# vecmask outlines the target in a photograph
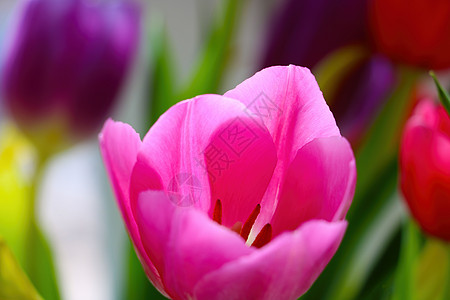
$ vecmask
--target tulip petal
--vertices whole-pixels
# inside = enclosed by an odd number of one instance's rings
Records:
[[[443,106],[439,106],[437,109],[438,120],[437,127],[442,133],[448,137],[450,137],[450,116],[447,112],[447,111]]]
[[[42,124],[55,118],[69,128],[76,138],[83,137],[97,129],[105,119],[108,112],[116,100],[138,45],[140,20],[140,9],[138,4],[131,1],[120,1],[115,4],[80,0],[71,1],[39,0],[22,1],[23,6],[8,49],[2,80],[2,89],[14,115],[21,125],[36,130],[36,122]]]
[[[9,37],[4,57],[4,65],[1,78],[2,80],[2,93],[6,101],[9,101],[11,112],[20,117],[20,121],[27,123],[36,119],[36,117],[48,113],[55,105],[56,99],[52,98],[48,86],[48,81],[50,80],[49,63],[48,57],[52,47],[51,39],[53,35],[54,28],[57,27],[54,22],[55,16],[49,12],[49,7],[45,1],[23,1],[20,5],[20,13],[14,25],[14,34]],[[39,77],[34,75],[39,73]]]
[[[146,273],[159,291],[165,294],[160,277],[152,263],[149,259],[143,247],[136,223],[132,214],[129,195],[129,188],[131,172],[136,161],[137,154],[141,144],[140,137],[130,125],[119,122],[115,122],[109,119],[105,124],[99,136],[100,145],[100,149],[108,174],[113,186],[117,201],[123,217],[125,221],[126,227],[135,246],[138,255],[144,266]]]
[[[168,200],[168,196],[162,191],[145,191],[140,194],[135,210],[135,219],[145,252],[153,263],[162,279],[164,275],[164,256],[171,229],[171,224],[176,207]]]
[[[269,25],[267,34],[262,63],[263,67],[276,65],[293,64],[313,68],[322,59],[335,50],[344,46],[352,44],[366,44],[367,36],[367,0],[342,0],[338,1],[320,0],[288,0],[280,2],[280,8]]]
[[[133,214],[135,213],[135,207],[136,199],[138,199],[140,193],[147,190],[163,190],[163,185],[160,177],[154,167],[146,163],[145,161],[137,160],[132,170],[131,175],[129,191],[130,206]]]
[[[259,72],[239,85],[234,89],[227,92],[225,96],[237,99],[246,105],[248,115],[261,125],[267,127],[277,148],[277,154],[278,162],[271,181],[261,204],[262,209],[255,228],[260,229],[272,216],[278,200],[278,192],[280,183],[284,181],[284,176],[289,165],[301,147],[315,138],[322,137],[336,136],[340,135],[334,119],[325,101],[314,77],[307,68],[290,65],[289,67],[280,66],[267,68]]]
[[[181,215],[174,221],[171,236],[171,243],[167,250],[166,270],[165,275],[165,285],[172,290],[176,290],[178,295],[186,291],[193,291],[193,289],[200,279],[208,273],[216,270],[225,264],[229,262],[250,254],[257,250],[247,246],[242,238],[234,232],[214,222],[204,214],[197,210],[192,209]]]
[[[265,128],[262,128],[247,118],[238,117],[220,126],[212,136],[209,144],[204,153],[211,189],[211,197],[213,201],[220,198],[222,209],[221,224],[230,228],[237,222],[244,224],[256,206],[260,203],[270,181],[277,162],[276,149],[271,137]],[[211,208],[210,214],[211,218],[213,211]]]
[[[342,137],[317,138],[301,148],[288,169],[285,181],[281,187],[280,198],[272,220],[273,234],[275,236],[286,230],[294,230],[302,223],[312,219],[322,219],[328,221],[342,220],[345,216],[353,198],[355,188],[356,176],[355,160],[350,146],[347,140]]]
[[[138,150],[142,144],[139,136],[130,125],[109,119],[106,122],[99,136],[100,146],[101,153],[116,195],[120,209],[126,224],[127,228],[131,229],[131,224],[133,221],[128,194],[131,172],[136,160]]]
[[[174,106],[161,116],[149,131],[145,137],[137,159],[139,164],[155,169],[161,177],[161,180],[164,184],[163,189],[180,201],[179,206],[194,206],[206,212],[211,209],[211,200],[217,201],[211,198],[210,183],[210,174],[214,165],[207,160],[208,151],[211,147],[211,141],[221,129],[239,120],[246,124],[251,124],[252,120],[245,114],[245,107],[238,101],[217,95],[203,95],[190,100],[183,101]],[[258,145],[268,150],[269,154],[264,157],[270,156],[272,162],[275,154],[270,151],[273,143],[264,128],[253,128],[254,132],[262,142],[255,142],[254,145]],[[229,168],[229,173],[218,182],[228,183],[227,177],[243,170],[234,166]],[[271,173],[271,162],[264,168],[266,173]],[[254,155],[254,151],[243,156],[253,162],[250,155]],[[256,187],[246,186],[241,189],[251,190]],[[267,185],[261,184],[261,188],[265,189]],[[134,190],[133,179],[131,189]],[[134,198],[132,204],[138,199]],[[254,176],[261,176],[259,173]]]
[[[395,81],[395,75],[393,66],[387,59],[380,55],[372,55],[364,60],[346,76],[343,76],[338,89],[332,99],[327,98],[327,101],[332,101],[331,108],[343,135],[347,137],[353,144],[357,143],[373,120],[386,100],[394,85]]]
[[[426,69],[446,69],[450,67],[450,39],[447,38],[450,34],[450,2],[446,0],[424,1],[392,0],[378,0],[370,2],[368,12],[371,28],[373,41],[378,51],[384,54],[394,61],[405,64],[409,64]]]
[[[195,299],[296,299],[306,292],[330,260],[336,251],[342,239],[347,225],[346,221],[328,223],[322,220],[315,220],[305,223],[295,231],[282,234],[270,243],[254,253],[226,264],[221,268],[206,275],[198,284],[195,289]]]
[[[406,127],[402,139],[402,145],[400,151],[400,161],[401,179],[400,184],[410,210],[413,215],[425,231],[431,234],[450,241],[450,220],[448,217],[448,211],[450,211],[450,189],[448,183],[450,179],[450,139],[446,136],[435,129],[425,126],[420,118],[413,117]]]
[[[411,123],[410,128],[414,125],[419,126],[423,125],[423,126],[437,130],[441,132],[444,136],[450,137],[450,119],[446,109],[441,105],[437,105],[434,101],[427,99],[420,101],[414,111],[413,115],[410,119],[409,123]]]
[[[186,299],[192,296],[192,290],[198,280],[208,273],[219,268],[224,264],[240,257],[251,253],[256,250],[247,247],[240,236],[224,227],[214,222],[203,212],[191,207],[182,207],[174,205],[169,196],[162,191],[148,191],[140,194],[137,207],[136,218],[141,234],[144,246],[149,256],[162,275],[166,289],[173,298],[180,299]]]
[[[77,16],[68,19],[67,28],[62,34],[63,38],[72,38],[66,42],[67,48],[64,54],[65,64],[60,64],[64,69],[54,72],[59,76],[68,70],[77,70],[71,88],[72,96],[67,103],[71,118],[71,125],[81,132],[88,132],[97,126],[98,121],[103,119],[114,104],[118,94],[124,82],[138,45],[140,30],[140,8],[135,1],[120,1],[113,5],[108,5],[102,2],[88,6],[82,3],[76,9]],[[67,65],[67,61],[73,63],[76,67]],[[80,41],[73,40],[78,36],[82,37]]]
[[[274,139],[275,144],[279,147],[278,154],[293,158],[297,149],[317,137],[322,137],[339,135],[339,130],[314,77],[307,68],[290,65],[266,68],[240,84],[234,89],[227,92],[225,96],[238,100],[246,105],[248,114],[260,123],[265,124]]]

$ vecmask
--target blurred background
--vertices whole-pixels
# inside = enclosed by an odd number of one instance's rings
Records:
[[[46,158],[36,196],[36,211],[37,221],[52,250],[62,300],[141,299],[158,296],[147,281],[132,250],[99,153],[97,135],[106,116],[129,123],[143,136],[159,115],[176,102],[203,93],[224,93],[265,66],[295,64],[311,68],[336,118],[343,135],[347,137],[358,154],[358,172],[360,176],[354,207],[349,213],[350,222],[361,211],[371,215],[361,215],[361,231],[349,229],[348,251],[356,257],[346,270],[345,282],[333,284],[336,295],[336,299],[355,299],[364,290],[370,290],[373,299],[377,299],[377,288],[386,291],[393,280],[400,249],[402,224],[408,213],[397,187],[397,164],[398,140],[404,123],[418,101],[425,97],[437,99],[436,89],[427,71],[435,69],[443,86],[448,87],[450,62],[450,9],[447,1],[435,1],[436,10],[429,9],[430,14],[422,18],[414,18],[420,13],[421,1],[405,10],[406,1],[394,0],[391,5],[394,16],[399,8],[406,13],[386,26],[379,20],[385,1],[377,6],[368,0],[310,0],[248,0],[244,1],[222,0],[129,0],[83,0],[93,6],[133,4],[131,21],[114,13],[106,17],[105,26],[112,31],[121,24],[137,38],[129,41],[130,49],[118,48],[116,53],[131,52],[105,62],[118,68],[103,70],[106,80],[94,81],[95,99],[98,86],[121,86],[111,97],[116,99],[99,117],[88,133],[73,133],[73,139],[59,141],[56,133],[49,138],[36,127],[33,112],[38,110],[27,96],[41,93],[38,87],[30,87],[30,93],[23,92],[18,81],[37,80],[41,74],[20,75],[20,62],[24,60],[23,74],[32,73],[40,68],[23,58],[33,55],[53,66],[52,58],[39,53],[39,47],[50,49],[48,36],[57,36],[63,40],[70,32],[71,20],[56,33],[57,21],[48,25],[53,29],[27,44],[25,32],[17,30],[43,21],[36,16],[54,16],[55,10],[40,7],[29,9],[27,19],[20,21],[24,1],[0,0],[0,77],[5,91],[0,102],[0,150],[13,149],[4,159],[18,172],[21,182],[17,189],[28,187],[39,164],[39,155]],[[17,225],[27,211],[26,196],[11,188],[10,170],[4,162],[0,177],[0,196],[0,233],[6,240],[14,238],[24,225]],[[394,141],[392,146],[381,146],[380,160],[371,161],[374,147],[364,145],[380,145],[376,139],[367,138],[373,130],[393,132],[385,138]],[[408,36],[400,24],[409,19],[415,19],[415,26],[423,29]],[[340,254],[323,279],[334,278],[338,264],[347,256]],[[17,240],[9,245],[20,263],[22,254]],[[67,60],[90,60],[67,51]],[[317,289],[311,293],[311,299],[325,299]],[[6,203],[12,195],[21,195],[14,204]],[[392,98],[407,99],[389,107]],[[390,36],[385,34],[383,25],[393,29]],[[71,125],[63,122],[60,128],[70,131]],[[64,79],[53,79],[61,86],[65,85]],[[69,67],[63,65],[59,70],[71,72]],[[17,99],[22,99],[25,107],[19,107]],[[114,72],[121,73],[116,77],[107,77]],[[384,121],[377,121],[378,115],[384,115]],[[437,22],[428,22],[433,14]],[[110,11],[101,6],[99,11]],[[56,95],[65,95],[59,89]],[[114,47],[105,43],[102,47]],[[378,188],[380,193],[371,193]]]
[[[123,299],[124,288],[123,283],[127,276],[125,256],[126,258],[128,238],[100,157],[95,133],[86,140],[55,156],[47,166],[39,195],[39,220],[53,248],[60,284],[62,299],[83,299],[90,300]],[[149,40],[153,28],[156,29],[164,26],[174,59],[173,64],[177,66],[177,78],[180,83],[187,82],[192,70],[199,59],[199,55],[212,23],[224,5],[222,0],[191,0],[183,1],[168,0],[148,1],[141,1],[143,18],[141,40],[128,77],[111,114],[114,119],[129,123],[143,134],[149,125],[148,115],[142,112],[142,107],[146,105],[152,67],[151,56],[152,46]],[[233,58],[223,80],[220,92],[230,89],[255,72],[259,57],[253,52],[262,46],[262,28],[266,26],[267,18],[276,1],[271,1],[246,1],[242,8],[245,15],[239,21],[240,30],[233,39]],[[0,0],[0,53],[4,52],[6,32],[11,29],[14,13],[17,13],[19,0]],[[0,101],[0,121],[3,125],[10,120],[5,114]]]

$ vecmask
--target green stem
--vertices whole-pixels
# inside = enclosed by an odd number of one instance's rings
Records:
[[[388,163],[397,155],[399,143],[404,124],[409,114],[412,104],[412,92],[420,73],[415,70],[404,68],[399,69],[399,81],[397,87],[388,100],[385,106],[381,111],[367,135],[367,138],[362,146],[356,154],[358,174],[357,184],[355,198],[349,211],[348,219],[350,220],[354,215],[358,216],[361,207],[364,211],[367,199],[364,192],[369,190],[375,178],[378,177]]]
[[[408,299],[412,300],[416,299],[413,286],[414,278],[414,268],[420,249],[420,233],[417,227],[412,220],[408,220],[404,225],[402,236],[402,243],[400,251],[399,263],[397,267],[397,272],[395,282],[394,293],[392,299],[395,300]]]
[[[403,125],[409,114],[412,104],[411,98],[412,91],[420,73],[405,67],[399,70],[399,80],[395,89],[375,120],[362,146],[356,154],[358,176],[355,196],[347,216],[349,226],[340,248],[327,268],[313,287],[303,298],[308,299],[340,299],[344,300],[356,299],[373,271],[376,264],[399,227],[401,223],[392,221],[389,226],[382,231],[378,230],[382,224],[387,225],[384,218],[392,213],[384,207],[389,207],[391,197],[396,188],[397,182],[397,163],[396,158]],[[371,248],[365,248],[372,243],[377,244]],[[367,238],[374,240],[368,244]],[[375,232],[378,239],[374,239]]]
[[[347,263],[339,268],[340,276],[330,283],[326,299],[334,299],[339,300],[352,299],[356,299],[360,293],[375,265],[382,255],[387,246],[393,237],[401,219],[402,213],[402,208],[398,200],[397,196],[394,195],[374,216],[370,217],[369,225],[361,232],[353,242],[351,248],[346,250],[350,251],[345,254]]]
[[[31,182],[28,220],[28,230],[26,242],[25,257],[25,264],[24,269],[40,294],[46,299],[52,300],[54,299],[58,300],[60,297],[56,279],[56,274],[52,257],[52,253],[49,245],[45,237],[38,224],[37,215],[38,200],[39,188],[41,184],[48,156],[40,155],[38,159],[35,172]]]
[[[34,274],[38,273],[36,262],[35,252],[33,251],[38,243],[38,229],[36,208],[37,204],[38,192],[39,192],[38,188],[42,180],[43,175],[45,167],[45,163],[46,159],[39,155],[34,174],[32,178],[29,194],[30,195],[29,200],[28,229],[27,237],[26,242],[26,257],[25,268],[30,277],[35,277]]]
[[[148,279],[136,254],[134,248],[130,241],[127,246],[128,258],[128,267],[127,274],[128,272],[127,284],[125,294],[125,299],[145,299],[162,300],[166,299],[152,284]]]
[[[443,294],[441,300],[450,299],[450,243],[446,242],[442,242],[447,252],[447,273],[446,280],[444,284],[444,289]]]

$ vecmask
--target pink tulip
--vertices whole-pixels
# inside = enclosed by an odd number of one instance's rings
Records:
[[[353,197],[356,177],[354,155],[348,142],[341,135],[314,78],[308,69],[292,66],[286,67],[272,67],[263,70],[224,95],[203,95],[178,103],[161,116],[141,141],[138,135],[129,125],[108,120],[99,138],[102,154],[128,230],[148,277],[163,294],[173,299],[295,299],[307,291],[337,250],[347,225],[344,219]]]

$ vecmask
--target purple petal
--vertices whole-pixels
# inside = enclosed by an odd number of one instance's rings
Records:
[[[281,3],[280,11],[275,15],[268,31],[268,37],[262,61],[262,67],[292,64],[313,68],[321,59],[334,50],[346,45],[356,43],[365,43],[367,34],[367,0],[288,0]]]
[[[370,124],[374,117],[387,99],[394,86],[395,80],[395,72],[393,67],[387,59],[379,55],[375,55],[365,60],[341,82],[334,99],[327,99],[332,103],[331,108],[343,135],[349,138],[352,142],[357,140],[366,127]]]
[[[91,132],[101,125],[116,99],[137,46],[139,34],[139,8],[131,1],[121,1],[114,3],[92,3],[86,0],[69,0],[65,1],[45,0],[26,0],[24,4],[7,55],[2,79],[2,91],[15,118],[26,127],[32,127],[37,122],[44,123],[52,119],[63,120],[74,135],[83,136]]]

